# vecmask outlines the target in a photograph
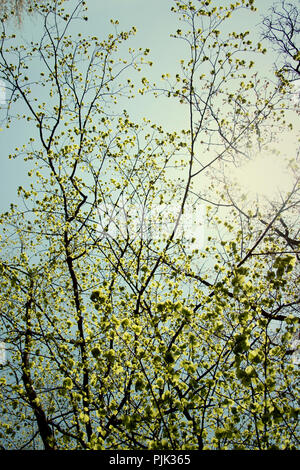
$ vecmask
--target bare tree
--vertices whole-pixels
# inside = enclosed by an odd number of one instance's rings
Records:
[[[289,81],[294,81],[300,79],[300,65],[299,36],[300,29],[299,10],[295,3],[282,0],[272,6],[270,15],[265,17],[263,21],[263,38],[266,39],[272,43],[276,51],[280,54],[279,63],[281,63]]]

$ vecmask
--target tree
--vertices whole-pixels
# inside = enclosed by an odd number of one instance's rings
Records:
[[[272,43],[274,48],[279,54],[279,58],[284,71],[290,81],[298,80],[300,76],[300,56],[298,38],[300,31],[299,12],[298,8],[294,3],[283,0],[274,4],[271,9],[270,14],[263,19],[263,37]]]
[[[36,2],[33,0],[2,0],[0,7],[0,14],[4,21],[10,18],[15,15],[20,26],[22,22],[22,15],[33,12],[35,8]],[[41,0],[37,3],[41,4]]]
[[[298,447],[296,367],[288,353],[299,322],[297,289],[296,238],[289,231],[279,236],[277,221],[286,214],[292,215],[297,203],[298,186],[277,205],[261,231],[249,209],[241,221],[242,208],[225,200],[226,189],[213,183],[204,191],[201,178],[219,162],[238,162],[254,133],[275,117],[284,126],[281,104],[286,99],[282,88],[258,79],[254,58],[266,51],[250,42],[248,31],[228,33],[232,14],[256,12],[252,1],[214,7],[212,1],[190,2],[177,0],[171,9],[183,22],[174,36],[187,44],[187,59],[180,60],[181,72],[173,77],[163,74],[165,86],[151,85],[147,77],[141,77],[140,95],[152,92],[160,99],[178,100],[187,116],[185,130],[170,133],[146,119],[138,124],[117,105],[121,96],[134,97],[135,82],[128,74],[151,64],[148,49],[133,51],[118,57],[118,51],[135,33],[135,27],[126,33],[112,20],[114,32],[101,39],[72,32],[72,23],[85,18],[85,1],[70,2],[56,1],[40,9],[45,29],[39,41],[23,49],[3,27],[0,55],[0,75],[9,93],[6,115],[7,126],[13,126],[15,117],[26,120],[33,130],[28,143],[21,150],[16,148],[13,158],[26,157],[33,182],[29,188],[19,187],[20,204],[2,214],[0,339],[7,345],[8,359],[1,367],[1,444],[2,448],[91,449],[288,449]],[[213,229],[204,246],[198,245],[200,205],[206,205],[206,217]],[[189,232],[194,209],[198,230],[193,238]],[[35,60],[39,60],[39,77],[35,77]]]

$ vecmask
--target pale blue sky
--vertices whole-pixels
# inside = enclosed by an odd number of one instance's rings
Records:
[[[137,27],[137,36],[125,45],[133,47],[149,48],[151,52],[149,58],[154,62],[152,69],[146,67],[144,75],[158,82],[162,73],[176,71],[179,60],[184,56],[184,44],[180,41],[169,38],[170,34],[179,27],[178,17],[170,12],[174,0],[109,0],[88,0],[89,9],[88,16],[88,22],[77,23],[76,29],[80,25],[82,34],[97,35],[100,39],[112,30],[110,19],[118,19],[120,23],[119,30],[126,30],[133,25]],[[20,159],[8,161],[7,156],[16,146],[20,146],[27,141],[32,131],[27,121],[15,121],[9,130],[2,125],[3,130],[0,134],[1,161],[0,166],[0,210],[6,210],[11,202],[16,202],[16,188],[21,185],[25,186],[31,180],[27,177],[28,165]],[[164,125],[169,130],[184,126],[186,117],[183,108],[179,108],[177,104],[165,98],[154,100],[150,98],[139,97],[133,102],[126,101],[125,105],[130,109],[133,119],[139,119],[143,116],[148,117],[154,121]],[[38,40],[41,28],[38,16],[31,18],[25,18],[21,29],[17,34],[34,40]],[[253,31],[259,20],[259,14],[243,13],[238,15],[234,25],[236,29],[242,30],[249,29]],[[272,0],[262,1],[256,3],[263,8],[263,12],[272,4]],[[266,74],[271,63],[264,55],[261,59],[261,66],[266,68]],[[12,21],[7,28],[11,32],[16,28]],[[69,4],[76,4],[76,0],[69,0]]]

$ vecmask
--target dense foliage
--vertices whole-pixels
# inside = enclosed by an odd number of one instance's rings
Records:
[[[1,215],[1,261],[0,340],[6,344],[7,359],[0,369],[1,397],[0,442],[3,449],[287,449],[298,448],[298,368],[292,343],[299,327],[299,250],[297,219],[299,208],[299,172],[296,155],[291,165],[295,178],[293,190],[264,206],[248,205],[243,195],[222,176],[223,163],[235,165],[264,145],[276,129],[294,132],[284,113],[292,87],[278,70],[272,80],[266,80],[254,61],[267,52],[262,45],[251,42],[249,31],[230,31],[234,14],[256,14],[253,0],[231,3],[180,0],[173,2],[172,13],[179,23],[173,39],[186,42],[187,56],[178,59],[181,71],[173,77],[164,73],[162,85],[152,84],[146,69],[151,66],[148,49],[117,53],[135,35],[135,28],[125,33],[114,21],[108,38],[84,37],[71,26],[87,17],[85,1],[55,1],[36,5],[44,29],[38,41],[23,46],[3,21],[0,50],[0,78],[5,82],[8,96],[5,123],[12,128],[16,119],[23,120],[32,129],[29,142],[9,157],[26,159],[33,184],[19,188],[20,203]],[[135,90],[143,97],[152,93],[159,99],[177,100],[188,116],[185,129],[171,133],[146,119],[137,123],[118,103],[119,98],[134,97]],[[196,222],[199,231],[192,232],[190,224]]]

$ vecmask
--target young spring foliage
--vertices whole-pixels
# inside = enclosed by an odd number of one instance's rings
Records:
[[[274,117],[276,105],[285,100],[283,90],[271,85],[261,90],[257,71],[253,72],[256,56],[266,52],[261,45],[252,44],[247,31],[229,32],[231,17],[244,10],[247,15],[256,13],[253,0],[232,3],[176,1],[172,9],[177,30],[174,36],[187,42],[187,56],[179,59],[181,72],[173,77],[163,74],[165,88],[150,84],[150,78],[141,78],[144,93],[164,94],[179,102],[188,116],[185,130],[170,133],[146,119],[137,123],[117,105],[120,96],[134,97],[136,72],[147,66],[149,51],[128,49],[128,56],[117,54],[136,33],[135,27],[125,33],[115,21],[107,38],[85,37],[70,30],[73,23],[86,16],[85,1],[59,1],[38,7],[46,29],[38,41],[25,48],[3,25],[0,56],[0,75],[11,92],[7,105],[7,125],[13,128],[15,119],[25,120],[33,131],[28,143],[9,157],[26,159],[32,183],[28,188],[19,187],[20,203],[1,215],[1,242],[0,339],[6,344],[7,360],[0,370],[1,394],[0,443],[4,449],[272,449],[289,449],[298,447],[297,421],[298,413],[297,365],[291,359],[293,351],[291,344],[299,326],[297,286],[297,239],[293,225],[283,231],[280,220],[292,221],[299,188],[278,204],[266,223],[259,214],[240,210],[239,201],[228,202],[226,190],[213,184],[205,192],[198,188],[204,171],[223,159],[241,158],[235,147],[244,148],[253,132]],[[206,219],[211,233],[202,248],[191,248],[191,239],[177,228],[189,202],[207,207]],[[182,177],[178,185],[172,175],[172,167],[182,165]],[[166,231],[164,213],[169,206],[174,210]],[[34,66],[39,61],[38,78]]]

